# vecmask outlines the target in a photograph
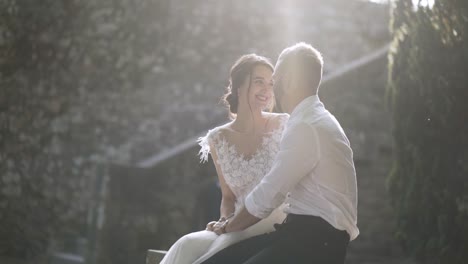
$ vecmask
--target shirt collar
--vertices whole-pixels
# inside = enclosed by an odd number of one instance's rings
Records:
[[[317,114],[323,111],[320,111],[320,109],[324,109],[323,103],[319,99],[318,95],[314,95],[308,97],[304,99],[295,107],[290,116],[290,118],[292,118],[299,115],[305,111],[309,110],[310,112],[311,110]]]

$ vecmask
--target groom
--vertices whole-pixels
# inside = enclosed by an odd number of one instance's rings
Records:
[[[246,198],[244,208],[233,218],[214,231],[219,234],[240,231],[256,223],[267,216],[282,203],[286,203],[285,212],[287,216],[283,224],[275,224],[276,231],[250,238],[226,248],[207,260],[204,264],[255,263],[306,263],[327,264],[344,263],[348,243],[359,235],[357,225],[357,195],[356,176],[350,144],[338,121],[324,107],[317,95],[322,75],[323,59],[319,52],[308,44],[299,43],[284,50],[279,57],[274,71],[275,94],[280,108],[291,115],[281,140],[280,147],[273,166],[270,171]]]

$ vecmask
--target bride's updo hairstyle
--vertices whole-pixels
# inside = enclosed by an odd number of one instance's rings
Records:
[[[269,68],[274,72],[274,67],[268,59],[262,56],[254,54],[248,54],[240,57],[234,64],[231,68],[230,73],[229,84],[226,90],[225,94],[222,98],[223,103],[229,108],[229,114],[231,119],[235,119],[238,109],[239,100],[238,95],[238,90],[242,85],[245,81],[247,77],[249,78],[248,82],[249,84],[248,91],[250,91],[251,79],[253,71],[257,66],[265,66]],[[272,111],[273,105],[267,110]]]

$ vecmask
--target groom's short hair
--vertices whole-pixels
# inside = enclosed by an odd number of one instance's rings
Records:
[[[284,74],[289,71],[295,71],[299,72],[301,77],[310,88],[316,93],[320,84],[322,76],[323,68],[323,58],[320,52],[309,44],[302,42],[300,42],[283,50],[280,55],[277,62],[275,70],[275,74],[277,73],[280,75]]]

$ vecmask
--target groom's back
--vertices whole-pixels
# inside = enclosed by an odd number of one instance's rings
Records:
[[[312,125],[315,128],[320,139],[320,147],[321,157],[316,169],[316,177],[321,177],[323,181],[320,182],[325,185],[352,197],[356,195],[357,189],[355,184],[356,182],[356,176],[353,159],[353,153],[348,139],[343,129],[335,117],[330,113],[327,110],[320,119]],[[350,184],[343,185],[341,181],[346,181]],[[321,169],[327,169],[324,171]]]
[[[316,105],[304,110],[298,123],[307,124],[311,130],[311,137],[305,140],[314,140],[312,137],[317,137],[317,146],[319,155],[317,164],[311,173],[303,178],[299,183],[291,192],[291,196],[299,195],[304,199],[305,196],[307,201],[312,210],[312,214],[323,218],[338,229],[347,229],[353,239],[359,232],[356,226],[357,218],[357,191],[356,174],[353,159],[353,153],[348,139],[344,131],[336,118],[321,105]]]

